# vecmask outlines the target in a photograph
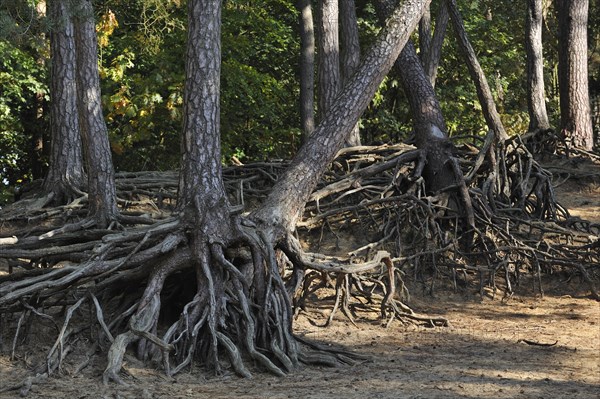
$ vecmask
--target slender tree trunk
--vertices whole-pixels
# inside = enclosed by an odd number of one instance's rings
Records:
[[[540,129],[548,129],[550,125],[546,109],[543,70],[542,25],[543,21],[542,14],[542,0],[528,0],[527,4],[526,31],[527,79],[528,108],[530,120],[529,127],[529,131],[534,131]]]
[[[447,28],[449,16],[446,2],[443,1],[439,4],[433,36],[429,47],[429,51],[425,54],[425,58],[423,63],[426,74],[432,86],[434,89],[437,76],[437,71],[441,57],[442,48]]]
[[[425,66],[425,61],[427,56],[430,52],[431,42],[432,39],[431,34],[432,30],[431,23],[431,11],[429,7],[423,15],[419,23],[419,36],[419,46],[421,61]]]
[[[82,135],[88,176],[89,214],[95,219],[98,226],[108,227],[118,216],[112,158],[107,129],[102,112],[98,62],[98,53],[97,38],[93,14],[93,7],[90,0],[82,0],[76,13],[75,24],[75,37],[76,51],[79,122]]]
[[[299,20],[301,49],[300,64],[300,111],[302,130],[302,143],[306,142],[314,130],[315,126],[314,115],[314,90],[315,80],[314,76],[315,72],[315,40],[313,18],[311,0],[298,0],[298,8],[300,12]]]
[[[344,85],[348,82],[354,73],[358,68],[360,64],[360,45],[357,19],[354,0],[341,0],[339,8],[340,16],[341,74]],[[358,122],[346,141],[346,145],[351,146],[357,146],[361,145],[359,126]]]
[[[591,150],[593,146],[593,134],[591,122],[591,113],[588,86],[587,45],[587,25],[589,0],[557,0],[556,4],[559,23],[559,78],[561,125],[561,131],[566,140],[573,146]]]
[[[467,62],[467,66],[472,78],[475,83],[479,100],[482,107],[483,113],[489,129],[493,130],[499,140],[504,140],[508,137],[496,108],[493,96],[484,73],[477,59],[476,54],[468,39],[462,18],[456,4],[456,0],[447,0],[450,17],[452,23],[458,40],[459,46]]]
[[[77,192],[83,190],[85,185],[85,177],[83,163],[82,147],[77,106],[76,62],[74,30],[70,10],[65,2],[58,0],[50,0],[49,5],[49,16],[53,26],[50,36],[51,48],[51,79],[50,83],[51,103],[50,113],[51,121],[51,147],[48,172],[44,182],[44,191],[53,194],[53,201],[59,203],[65,202]]]
[[[318,98],[318,110],[319,120],[323,119],[327,113],[341,89],[342,83],[340,73],[339,30],[339,23],[338,0],[318,0],[319,9],[318,18],[318,83],[319,87]]]
[[[303,145],[286,171],[273,188],[265,202],[252,216],[265,227],[274,242],[279,235],[293,231],[307,201],[322,175],[339,150],[371,100],[379,85],[391,68],[417,25],[421,15],[431,0],[405,0],[393,13],[376,41],[364,58],[357,72],[344,88],[315,130],[309,141]]]

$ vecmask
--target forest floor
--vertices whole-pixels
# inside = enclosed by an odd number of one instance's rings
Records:
[[[409,306],[420,313],[445,316],[451,324],[447,327],[426,328],[396,321],[387,328],[381,324],[376,311],[360,313],[354,325],[339,312],[330,327],[322,327],[331,309],[331,292],[320,292],[321,300],[310,304],[295,323],[295,331],[299,335],[336,346],[341,345],[358,353],[368,355],[371,359],[354,365],[335,368],[304,366],[291,375],[281,378],[264,373],[255,373],[253,379],[242,379],[229,372],[219,377],[212,377],[198,367],[169,379],[162,371],[145,367],[133,356],[126,356],[124,380],[127,386],[101,384],[104,356],[100,356],[79,374],[73,376],[73,365],[82,359],[68,358],[62,372],[31,388],[28,398],[341,398],[597,398],[600,391],[600,303],[589,298],[584,283],[564,275],[545,276],[543,299],[534,292],[532,284],[525,282],[510,299],[503,301],[501,292],[494,297],[490,291],[481,296],[476,286],[463,288],[459,294],[440,286],[431,296],[416,286],[412,286]],[[11,338],[4,336],[4,345],[0,352],[0,389],[25,379],[47,352],[54,339],[33,333],[27,347],[12,361],[9,357]],[[560,200],[576,216],[600,222],[600,182],[596,179],[570,179],[556,188]],[[18,391],[0,393],[0,398],[18,397]]]

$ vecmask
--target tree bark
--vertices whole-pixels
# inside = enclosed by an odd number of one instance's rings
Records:
[[[508,137],[496,108],[492,93],[487,82],[485,75],[478,61],[474,50],[469,41],[461,15],[456,4],[456,0],[447,0],[450,18],[457,36],[459,46],[467,62],[467,66],[472,78],[475,83],[479,100],[482,107],[483,113],[489,129],[493,130],[499,140],[504,140]]]
[[[181,151],[182,155],[178,200],[178,207],[181,212],[190,209],[223,211],[228,211],[229,203],[226,196],[222,178],[220,131],[219,121],[220,117],[220,77],[221,63],[220,32],[221,8],[219,0],[189,1],[188,43],[186,59],[186,78],[184,90],[183,128]],[[218,220],[219,224],[230,217],[223,214],[224,220]],[[208,27],[201,26],[204,22]]]
[[[76,51],[78,104],[79,122],[83,140],[84,152],[88,176],[88,189],[89,215],[94,218],[98,226],[106,227],[116,220],[118,215],[112,158],[107,129],[102,112],[98,62],[98,53],[97,38],[93,14],[93,7],[90,0],[82,0],[76,13],[75,24],[75,37]]]
[[[440,105],[432,85],[426,75],[412,42],[409,39],[393,67],[400,77],[404,91],[410,106],[414,129],[416,146],[426,154],[426,162],[423,172],[427,190],[433,193],[456,183],[456,178],[449,159],[452,155],[453,146],[448,139],[446,125]],[[383,22],[392,11],[395,4],[395,0],[376,0],[375,6],[379,20]]]
[[[431,41],[432,37],[431,36],[432,29],[431,24],[431,11],[429,7],[424,13],[419,23],[419,36],[418,34],[419,42],[419,46],[421,61],[425,66],[425,62],[426,56],[430,53]]]
[[[530,121],[528,131],[544,130],[550,128],[550,125],[546,109],[543,70],[543,59],[542,36],[543,21],[542,12],[542,0],[528,0],[527,5],[526,30],[527,80],[527,96]]]
[[[51,147],[48,172],[44,182],[43,188],[45,192],[52,193],[54,202],[61,203],[73,197],[75,193],[83,190],[85,185],[85,175],[83,165],[82,145],[78,119],[77,102],[76,64],[74,29],[70,10],[65,2],[58,0],[50,0],[49,5],[49,16],[53,26],[50,36],[51,48],[51,79],[50,83],[51,103],[50,113],[51,121]]]
[[[442,48],[447,28],[449,16],[446,2],[443,1],[439,4],[433,36],[429,47],[429,51],[425,54],[425,58],[423,63],[426,74],[433,88],[435,88],[435,84],[437,76],[437,71],[441,57]]]
[[[319,8],[318,17],[318,85],[319,89],[318,96],[318,110],[319,120],[323,119],[340,91],[342,86],[340,71],[339,32],[339,19],[338,0],[319,0],[318,4]]]
[[[315,126],[314,115],[314,90],[315,80],[314,76],[315,70],[315,41],[312,8],[310,0],[298,0],[298,8],[300,12],[299,20],[301,49],[300,62],[300,111],[302,131],[302,143],[306,142],[314,130]]]
[[[357,19],[354,0],[342,0],[339,4],[340,20],[341,72],[343,83],[347,83],[360,65],[360,46]],[[346,141],[346,146],[357,146],[361,145],[361,141],[359,127],[357,123]]]
[[[559,23],[559,80],[561,123],[561,132],[570,145],[588,150],[593,149],[593,134],[591,122],[591,112],[588,88],[587,41],[588,0],[557,0],[556,4]]]
[[[309,141],[302,146],[286,171],[274,186],[264,204],[251,216],[265,227],[274,242],[279,235],[293,231],[307,201],[322,175],[341,147],[362,113],[366,108],[383,79],[389,71],[417,25],[424,10],[429,4],[431,0],[406,0],[394,11],[378,38],[363,60],[357,72],[344,88],[315,130]]]

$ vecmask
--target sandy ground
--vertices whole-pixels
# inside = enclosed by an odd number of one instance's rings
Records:
[[[242,379],[228,372],[222,377],[208,377],[204,370],[194,369],[169,379],[159,370],[145,368],[132,357],[127,359],[125,380],[129,386],[101,385],[102,361],[76,376],[69,375],[73,368],[67,364],[62,373],[32,387],[28,397],[33,398],[597,398],[600,391],[600,303],[586,298],[548,295],[541,299],[528,296],[513,297],[506,304],[500,301],[456,294],[442,298],[413,299],[413,306],[423,312],[442,315],[450,320],[450,327],[424,328],[395,322],[387,329],[372,317],[360,319],[356,328],[341,316],[328,328],[317,327],[310,322],[322,323],[323,313],[313,310],[301,316],[296,325],[297,334],[334,344],[341,344],[359,353],[369,355],[370,360],[354,365],[335,368],[303,367],[293,374],[283,378],[257,373],[250,379]],[[5,354],[0,357],[0,388],[25,378],[31,365],[28,360],[39,347],[33,348],[13,362]],[[14,391],[0,394],[1,398],[19,397]],[[555,344],[550,347],[525,343]]]

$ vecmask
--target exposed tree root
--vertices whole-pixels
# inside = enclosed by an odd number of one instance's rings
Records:
[[[541,273],[567,269],[581,277],[586,283],[593,297],[598,297],[597,285],[600,259],[597,251],[589,250],[598,243],[599,225],[575,219],[556,200],[552,184],[553,176],[541,167],[519,136],[498,145],[490,133],[480,149],[467,144],[459,149],[466,186],[454,186],[433,195],[426,194],[420,178],[422,156],[415,156],[413,151],[403,151],[398,157],[394,147],[373,148],[368,157],[359,152],[349,153],[347,159],[337,159],[323,184],[316,190],[307,206],[307,215],[299,227],[311,230],[322,229],[339,232],[348,226],[361,225],[361,231],[370,242],[347,254],[353,256],[367,256],[383,248],[399,256],[392,259],[397,267],[406,272],[412,271],[415,280],[430,281],[430,291],[440,276],[450,277],[456,287],[460,276],[474,273],[479,276],[481,293],[486,285],[497,288],[498,277],[503,282],[505,295],[510,295],[522,274],[529,272],[535,275],[537,283],[541,282]],[[467,195],[470,200],[470,206],[464,206]],[[539,283],[536,289],[544,294]]]
[[[28,201],[1,211],[0,258],[10,260],[14,273],[0,275],[0,311],[4,328],[14,328],[13,354],[35,319],[52,320],[57,338],[42,369],[34,377],[12,388],[26,392],[30,386],[59,369],[81,330],[92,331],[95,341],[90,356],[98,349],[108,354],[104,380],[122,382],[121,373],[125,353],[135,348],[140,360],[161,364],[168,375],[175,375],[195,362],[217,372],[228,366],[241,376],[249,377],[253,368],[281,375],[291,372],[301,363],[337,364],[363,360],[360,356],[341,350],[330,351],[293,335],[291,327],[294,314],[309,304],[310,295],[324,286],[334,291],[334,301],[326,324],[332,323],[340,310],[353,324],[361,308],[377,309],[385,326],[394,320],[430,326],[447,326],[447,319],[418,314],[409,307],[410,296],[405,284],[408,278],[424,283],[431,293],[439,281],[448,281],[456,287],[477,279],[481,293],[487,286],[509,297],[525,272],[535,276],[536,290],[542,295],[541,275],[565,269],[584,280],[592,295],[598,297],[597,284],[599,274],[598,225],[573,218],[555,199],[551,174],[540,166],[522,140],[517,137],[499,145],[489,135],[479,149],[467,144],[459,148],[462,161],[452,167],[466,177],[464,183],[427,195],[422,175],[424,154],[408,145],[351,148],[342,150],[309,202],[299,230],[302,235],[344,234],[344,229],[363,236],[354,249],[336,257],[306,251],[295,236],[275,244],[241,212],[262,199],[285,164],[259,164],[227,168],[224,172],[231,202],[238,205],[231,210],[225,235],[213,235],[210,229],[193,228],[183,215],[172,215],[177,175],[156,173],[120,174],[117,181],[122,215],[119,229],[97,229],[87,217],[85,195],[64,206],[48,208],[48,199]]]

